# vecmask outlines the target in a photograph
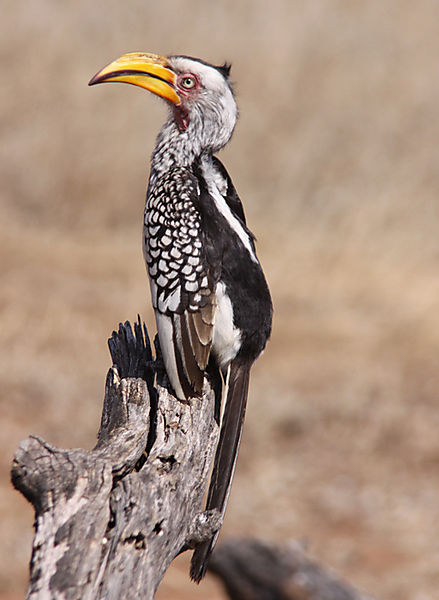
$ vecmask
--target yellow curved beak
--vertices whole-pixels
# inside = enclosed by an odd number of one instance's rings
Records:
[[[159,55],[136,52],[125,54],[108,65],[100,71],[90,80],[89,85],[108,82],[118,82],[127,83],[141,87],[177,105],[180,103],[180,99],[175,90],[176,76],[174,72],[170,68],[168,60],[164,57]]]

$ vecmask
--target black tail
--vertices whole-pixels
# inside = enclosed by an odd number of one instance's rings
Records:
[[[238,365],[232,361],[230,368],[229,384],[220,437],[216,452],[213,470],[209,488],[206,509],[217,508],[223,517],[225,511],[230,491],[241,439],[248,393],[250,365]],[[210,540],[202,543],[196,547],[192,557],[190,575],[194,581],[199,582],[205,574],[208,559],[216,543],[219,534],[219,530]]]

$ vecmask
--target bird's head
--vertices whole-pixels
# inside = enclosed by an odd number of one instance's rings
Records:
[[[229,141],[236,123],[238,111],[229,79],[230,66],[226,65],[217,67],[198,59],[185,56],[173,56],[165,57],[153,54],[131,53],[124,55],[101,70],[90,80],[89,85],[107,82],[116,82],[129,83],[147,89],[165,100],[171,108],[172,121],[179,135],[197,142],[201,151],[217,151]]]

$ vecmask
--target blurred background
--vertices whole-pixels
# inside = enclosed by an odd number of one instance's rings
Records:
[[[0,41],[2,71],[0,171],[1,434],[0,439],[0,599],[23,598],[32,538],[33,510],[9,484],[9,467],[18,442],[32,432],[61,447],[93,447],[99,425],[106,372],[110,363],[105,341],[119,322],[140,314],[154,332],[140,238],[149,157],[167,110],[159,101],[142,90],[125,86],[86,87],[92,74],[128,50],[190,54],[215,63],[231,60],[241,116],[231,144],[221,155],[245,204],[248,221],[258,239],[258,251],[274,295],[275,319],[272,340],[253,372],[247,421],[239,463],[222,536],[261,536],[278,543],[293,538],[303,540],[310,554],[368,593],[390,600],[428,600],[438,596],[439,390],[439,172],[438,168],[439,106],[439,4],[430,0],[313,0],[228,0],[94,1],[4,2]],[[156,598],[225,598],[213,577],[197,588],[189,582],[185,555],[169,572]]]

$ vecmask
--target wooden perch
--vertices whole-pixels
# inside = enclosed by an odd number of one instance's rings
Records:
[[[308,558],[298,543],[279,546],[260,540],[239,539],[226,541],[213,553],[209,565],[209,570],[220,578],[224,584],[231,600],[372,600],[372,598],[361,593]]]
[[[127,321],[108,342],[114,365],[107,374],[104,404],[97,445],[90,451],[79,449],[67,450],[54,447],[37,436],[31,436],[20,444],[12,466],[12,483],[34,505],[36,520],[27,599],[34,600],[90,600],[151,599],[171,562],[179,553],[209,538],[222,525],[218,511],[200,511],[218,436],[213,393],[206,382],[203,398],[184,403],[172,396],[164,384],[165,372],[154,363],[146,330],[138,321],[133,330]],[[307,559],[297,547],[282,548],[256,541],[239,540],[223,543],[212,556],[208,569],[222,579],[231,598],[238,600],[370,600]],[[154,385],[156,369],[159,384]]]
[[[175,398],[161,385],[154,386],[153,358],[146,330],[138,321],[134,334],[128,321],[108,340],[114,365],[107,375],[104,405],[97,446],[91,451],[58,449],[34,435],[22,442],[15,456],[12,469],[12,483],[35,507],[36,521],[27,598],[32,600],[54,598],[61,600],[130,599],[151,599],[169,565],[176,555],[198,542],[209,538],[221,525],[217,511],[201,513],[203,497],[218,436],[218,427],[214,418],[214,397],[207,382],[202,398],[183,403]]]

